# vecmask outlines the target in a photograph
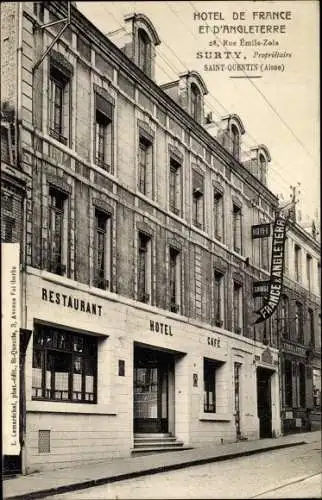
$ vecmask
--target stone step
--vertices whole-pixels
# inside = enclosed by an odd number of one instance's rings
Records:
[[[151,437],[158,438],[168,437],[172,437],[173,436],[169,433],[134,433],[134,439],[139,438]]]
[[[162,449],[166,448],[166,449],[174,447],[174,448],[181,447],[183,446],[183,442],[178,441],[170,442],[156,441],[152,441],[154,442],[148,442],[150,443],[144,442],[140,443],[134,442],[134,448],[136,449],[149,448],[162,448]]]
[[[152,448],[154,447],[142,448],[133,448],[130,452],[134,455],[143,455],[159,453],[166,452],[170,452],[181,451],[191,449],[191,447],[179,446],[181,447],[176,447],[170,446],[172,447],[166,447],[162,448],[158,447]]]
[[[163,438],[153,437],[145,437],[139,438],[135,437],[134,440],[135,443],[144,442],[148,443],[149,442],[153,441],[154,442],[169,442],[176,441],[176,437],[168,436]]]

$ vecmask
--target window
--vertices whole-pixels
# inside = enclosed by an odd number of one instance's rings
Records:
[[[260,238],[260,243],[261,261],[261,265],[263,269],[268,270],[269,266],[269,238]]]
[[[140,29],[138,31],[138,65],[141,70],[149,76],[151,76],[151,42],[147,34],[144,30]]]
[[[218,271],[214,271],[214,317],[215,325],[219,327],[223,327],[224,321],[224,274]]]
[[[301,409],[306,407],[306,402],[305,377],[305,366],[303,363],[299,363],[299,399]]]
[[[70,117],[70,77],[52,65],[50,67],[49,96],[49,132],[52,137],[67,146],[69,142],[69,131],[70,127],[69,123]]]
[[[12,243],[17,242],[21,242],[23,234],[22,232],[23,228],[23,198],[21,193],[12,186],[4,186],[1,190],[1,242]]]
[[[287,339],[289,338],[289,327],[288,329],[289,321],[289,304],[288,297],[284,295],[281,297],[280,310],[280,315],[279,319],[280,321],[278,327],[278,335],[280,335]]]
[[[304,343],[304,339],[303,318],[303,307],[301,303],[297,302],[296,301],[295,310],[295,341],[300,343],[302,344]]]
[[[224,201],[223,194],[218,192],[219,191],[215,191],[214,194],[214,235],[215,239],[222,241],[224,241]]]
[[[176,214],[176,215],[180,215],[181,195],[181,190],[180,169],[181,165],[176,161],[172,158],[170,158],[169,186],[169,203],[170,211]]]
[[[307,254],[306,257],[306,266],[307,282],[307,286],[309,291],[311,291],[311,287],[312,285],[311,281],[312,271],[312,259],[311,255]]]
[[[141,136],[139,142],[139,166],[138,187],[139,191],[143,194],[152,197],[152,165],[153,167],[152,159],[153,149],[152,142]]]
[[[233,250],[237,253],[241,253],[242,249],[242,240],[241,213],[241,208],[233,203]]]
[[[95,92],[95,120],[94,143],[94,160],[96,164],[109,172],[112,171],[113,157],[113,106],[101,96]]]
[[[173,312],[178,313],[180,309],[180,294],[181,288],[180,283],[181,279],[180,266],[180,252],[174,248],[170,247],[169,251],[170,283],[170,310]]]
[[[315,334],[314,317],[314,313],[312,309],[310,307],[308,310],[309,334],[310,336],[310,343],[313,348],[315,345]]]
[[[239,159],[240,147],[240,136],[239,131],[236,125],[232,124],[231,128],[232,142],[232,154],[237,160]]]
[[[284,359],[284,388],[285,406],[288,407],[292,407],[293,402],[292,387],[293,386],[292,381],[292,361],[288,359]]]
[[[288,274],[289,270],[289,241],[287,237],[285,237],[284,248],[284,271],[286,275]]]
[[[53,188],[49,188],[49,209],[48,232],[48,271],[61,275],[66,275],[68,240],[68,231],[67,210],[68,196],[64,193]]]
[[[140,232],[138,239],[138,300],[141,302],[150,303],[151,283],[151,238],[144,233]]]
[[[86,403],[96,403],[96,397],[97,340],[93,337],[70,333],[60,329],[38,326],[34,331],[32,373],[32,398],[59,401],[66,401]]]
[[[199,88],[194,84],[191,84],[190,91],[191,89],[191,114],[195,121],[200,122],[201,114],[201,97]]]
[[[260,181],[264,184],[266,184],[267,166],[266,160],[263,154],[260,154],[259,157],[260,176]]]
[[[295,280],[299,282],[301,279],[301,248],[297,245],[295,245],[295,255],[294,253],[295,261]]]
[[[107,214],[96,209],[95,212],[95,225],[94,248],[95,263],[94,264],[94,285],[99,288],[105,289],[110,287],[110,278],[111,256],[111,219]]]
[[[242,289],[242,285],[238,282],[233,281],[233,332],[240,334],[242,331],[243,318]]]
[[[204,219],[204,189],[203,185],[204,181],[203,176],[197,172],[193,170],[192,177],[193,192],[192,195],[192,222],[194,226],[200,229],[203,229]]]
[[[216,413],[216,371],[217,365],[215,361],[204,358],[204,412],[209,413]]]

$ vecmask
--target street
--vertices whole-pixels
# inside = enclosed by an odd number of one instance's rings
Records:
[[[49,497],[53,500],[108,499],[177,499],[188,498],[195,499],[206,498],[210,499],[221,498],[321,498],[321,444],[319,440],[312,443],[225,461],[190,467],[185,469],[161,473],[113,483]]]

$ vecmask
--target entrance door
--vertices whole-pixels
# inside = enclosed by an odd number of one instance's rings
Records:
[[[271,396],[271,374],[272,372],[263,368],[257,368],[257,391],[258,409],[258,413],[260,428],[260,438],[272,438],[272,419]]]
[[[237,440],[239,440],[241,436],[240,419],[240,372],[241,364],[235,361],[234,366],[234,385],[235,407],[235,418],[236,434]]]
[[[147,348],[136,347],[134,355],[134,432],[149,433],[164,433],[168,432],[168,376],[171,359],[171,357],[165,353]]]

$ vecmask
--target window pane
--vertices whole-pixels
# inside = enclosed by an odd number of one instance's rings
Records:
[[[67,400],[69,396],[68,390],[69,388],[69,373],[70,369],[71,355],[66,353],[50,351],[47,357],[46,386],[46,394],[47,398],[54,399],[62,399]]]

